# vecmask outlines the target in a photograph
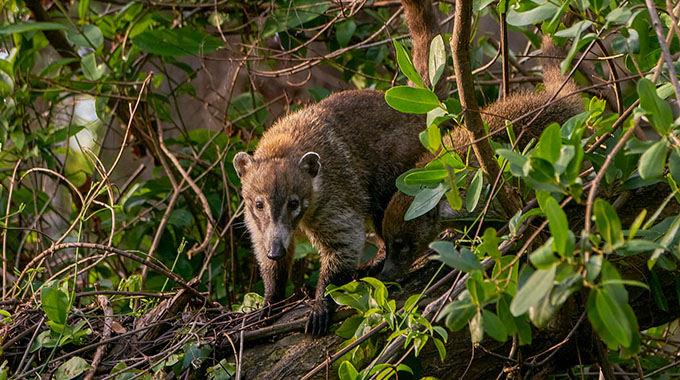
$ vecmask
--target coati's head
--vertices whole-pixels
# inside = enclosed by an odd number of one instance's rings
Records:
[[[294,241],[295,230],[308,209],[313,203],[314,190],[319,185],[321,164],[319,155],[311,151],[300,157],[255,158],[244,152],[240,152],[235,155],[233,163],[242,185],[242,195],[245,201],[245,219],[253,242],[270,260],[279,260],[294,252],[287,252]],[[257,257],[258,260],[265,260],[265,257]]]
[[[386,257],[379,278],[387,280],[393,280],[400,279],[408,270],[413,262],[427,252],[429,243],[434,240],[443,229],[439,216],[439,206],[424,215],[408,221],[403,220],[405,215],[414,198],[398,191],[392,197],[385,212],[382,227],[382,233],[386,250]]]

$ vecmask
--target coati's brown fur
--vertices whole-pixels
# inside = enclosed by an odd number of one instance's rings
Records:
[[[471,216],[477,214],[476,210],[469,214],[462,210],[457,212],[451,209],[446,200],[442,200],[439,205],[425,215],[409,221],[404,221],[404,216],[412,202],[414,198],[398,191],[391,200],[386,210],[382,229],[386,252],[386,257],[379,277],[385,279],[399,279],[414,261],[426,252],[429,244],[446,228],[461,228],[465,222],[445,222],[447,220]],[[549,36],[544,36],[542,44],[543,55],[552,58],[543,60],[544,90],[537,92],[526,90],[515,93],[488,106],[481,110],[483,120],[487,123],[491,132],[505,128],[505,120],[513,121],[532,111],[536,111],[548,103],[550,99],[560,88],[566,78],[561,74],[558,57],[564,56],[564,52],[555,46]],[[536,116],[535,112],[517,121],[513,125],[516,135],[523,128],[527,129],[525,133],[526,138],[520,139],[520,145],[524,145],[533,137],[538,137],[543,129],[554,122],[562,124],[575,115],[583,111],[583,104],[579,95],[565,96],[577,92],[578,86],[570,79],[560,91],[555,102],[546,108],[530,125],[526,125]],[[454,130],[452,139],[455,146],[449,148],[459,148],[468,142],[463,135]],[[421,157],[418,167],[423,167],[435,157],[428,152]],[[493,138],[500,139],[508,135],[502,131]]]
[[[421,115],[403,114],[386,105],[384,93],[368,90],[336,92],[324,100],[280,119],[264,134],[253,156],[241,151],[234,158],[234,165],[242,183],[242,194],[245,201],[245,218],[265,288],[265,304],[282,301],[294,254],[294,231],[302,230],[319,252],[321,266],[314,304],[305,329],[315,335],[327,332],[334,305],[330,297],[324,296],[325,288],[331,283],[340,285],[349,280],[356,269],[364,246],[367,220],[371,221],[380,237],[384,210],[396,190],[395,181],[400,174],[414,166],[425,151],[418,139],[418,132],[424,128],[425,118]],[[416,54],[415,65],[421,70],[427,67],[427,48],[438,26],[430,0],[405,0],[404,4]]]

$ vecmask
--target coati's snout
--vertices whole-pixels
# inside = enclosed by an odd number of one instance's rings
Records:
[[[268,258],[274,260],[279,260],[285,257],[287,253],[287,249],[283,242],[279,240],[276,240],[272,245],[271,249],[268,250],[267,255]]]
[[[383,238],[385,243],[386,255],[381,272],[378,277],[382,280],[398,280],[404,276],[414,261],[428,251],[428,244],[437,237],[438,233],[443,229],[439,219],[439,212],[438,207],[419,217],[408,221],[403,220],[413,198],[397,191],[392,198],[387,207],[383,221],[382,228]]]

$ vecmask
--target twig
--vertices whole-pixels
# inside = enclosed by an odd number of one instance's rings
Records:
[[[190,286],[177,275],[174,273],[146,259],[139,257],[128,252],[117,248],[100,244],[81,242],[73,242],[71,243],[63,243],[54,245],[39,254],[29,262],[17,280],[17,283],[20,284],[28,271],[37,262],[49,256],[58,250],[72,248],[82,248],[95,249],[115,253],[143,264],[167,277],[188,291],[192,294],[208,304],[212,304],[211,300],[197,290]]]
[[[653,0],[644,0],[648,9],[657,38],[660,44],[665,62],[670,75],[670,79],[674,89],[676,98],[680,102],[680,84],[678,81],[673,61],[669,51],[668,44],[667,44],[663,33],[663,29]],[[672,9],[668,11],[672,12]]]
[[[192,178],[186,172],[177,159],[166,147],[164,141],[162,134],[161,121],[157,119],[158,136],[160,148],[172,162],[177,170],[186,181],[198,197],[203,207],[203,210],[208,219],[206,229],[204,240],[199,245],[192,248],[187,252],[187,256],[190,258],[195,254],[202,252],[208,245],[211,239],[214,229],[214,221],[210,207],[210,206],[205,195],[196,184]]]
[[[476,141],[472,146],[481,168],[493,179],[501,175],[492,149],[486,135],[476,101],[474,86],[471,74],[471,67],[469,49],[472,12],[472,1],[456,0],[453,35],[450,42],[453,55],[454,69],[457,80],[457,86],[464,114],[465,126],[470,135],[470,140]],[[508,215],[512,215],[521,208],[513,190],[506,184],[499,194],[502,206]]]
[[[507,98],[510,94],[509,78],[510,74],[509,69],[509,61],[508,40],[506,18],[506,12],[502,10],[499,14],[501,49],[503,59],[502,60],[502,98]]]
[[[6,228],[3,233],[2,246],[2,298],[5,299],[7,295],[7,267],[6,248],[6,244],[8,231]],[[11,206],[12,195],[15,183],[15,180],[18,168],[22,161],[20,157],[16,162],[10,182],[5,218],[4,226],[9,226],[9,218]]]
[[[110,301],[104,295],[98,295],[97,300],[104,313],[104,325],[102,333],[102,341],[110,338],[112,330],[112,318],[113,312]],[[106,350],[106,344],[102,344],[97,349],[92,360],[91,365],[93,368],[89,371],[85,377],[85,380],[92,380],[95,374],[103,356]]]
[[[598,186],[606,171],[606,170],[613,160],[618,151],[620,150],[634,132],[635,128],[629,128],[619,140],[612,150],[608,155],[594,180],[592,181],[592,185],[589,191],[586,204],[585,227],[585,233],[587,237],[590,233],[591,229],[591,219],[593,203]],[[615,129],[623,123],[627,119],[634,109],[639,103],[639,98],[621,115],[613,125],[611,129]],[[589,252],[585,252],[585,260],[588,261],[589,256]]]
[[[44,320],[45,320],[45,316],[43,316],[40,320],[35,326],[35,330],[32,337],[27,345],[23,355],[22,358],[19,363],[24,363],[29,352],[30,348],[35,340],[37,335],[38,335],[39,329],[38,327],[43,324]],[[27,362],[25,368],[28,368],[29,364]]]

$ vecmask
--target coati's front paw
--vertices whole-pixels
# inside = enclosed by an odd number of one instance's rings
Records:
[[[310,334],[313,336],[318,336],[325,335],[329,328],[333,309],[332,305],[326,301],[324,302],[315,302],[309,315],[308,318],[305,329],[305,335]]]

